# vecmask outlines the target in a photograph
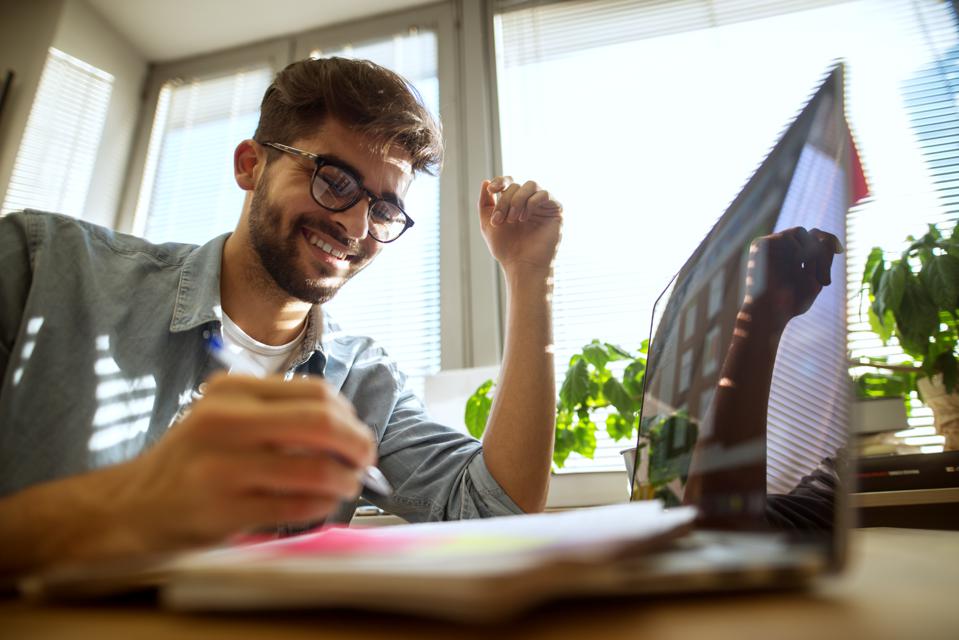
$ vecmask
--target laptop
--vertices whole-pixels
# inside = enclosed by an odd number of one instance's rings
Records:
[[[844,247],[847,209],[869,193],[843,112],[843,65],[834,66],[757,171],[657,300],[653,314],[638,450],[648,457],[631,468],[632,498],[646,497],[654,488],[660,498],[698,508],[695,530],[676,551],[640,560],[642,584],[655,584],[658,591],[804,584],[817,575],[841,570],[846,559],[851,469],[849,434],[851,396],[846,339],[847,286],[845,253],[830,255],[828,286],[810,288],[812,266],[803,263],[794,243],[834,243],[819,231],[829,232]],[[651,459],[681,472],[667,487],[650,487]],[[792,259],[799,265],[779,265],[780,275],[769,276],[770,265]],[[777,240],[753,242],[773,234]]]
[[[741,192],[659,298],[654,310],[638,442],[639,464],[633,466],[630,503],[555,513],[371,529],[334,529],[259,544],[106,565],[65,568],[23,581],[24,592],[43,597],[97,597],[134,589],[158,589],[162,604],[175,610],[206,611],[341,607],[398,611],[459,620],[489,620],[514,615],[538,603],[555,598],[785,587],[809,584],[817,576],[841,569],[846,556],[849,482],[847,449],[850,397],[846,350],[846,254],[827,253],[832,265],[818,270],[806,253],[783,253],[783,242],[752,241],[772,235],[795,242],[795,227],[823,230],[845,245],[845,211],[866,191],[843,113],[843,67],[835,66]],[[780,300],[812,273],[819,280],[831,275],[831,284],[804,296],[785,313],[768,300]]]

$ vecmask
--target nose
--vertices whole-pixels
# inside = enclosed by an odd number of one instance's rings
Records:
[[[333,220],[343,229],[350,239],[361,240],[365,239],[369,232],[369,197],[363,197],[353,206],[341,212],[333,213]]]

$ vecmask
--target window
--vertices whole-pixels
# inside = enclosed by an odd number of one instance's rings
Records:
[[[669,3],[608,0],[549,3],[500,0],[494,21],[502,171],[515,176],[532,176],[556,193],[567,209],[564,238],[555,267],[554,318],[558,372],[561,376],[571,353],[595,337],[635,349],[647,335],[652,302],[737,193],[837,57],[847,62],[847,112],[870,182],[872,196],[849,217],[850,345],[855,355],[878,350],[878,345],[863,338],[857,291],[865,255],[873,244],[898,249],[906,235],[922,233],[926,222],[953,220],[959,213],[959,153],[953,143],[957,129],[955,70],[959,58],[956,22],[949,3],[927,0],[792,1],[678,0]],[[600,441],[593,469],[622,464],[612,454],[622,445]],[[927,430],[928,414],[918,409],[909,424]]]
[[[422,397],[425,377],[439,371],[441,351],[440,285],[440,179],[426,174],[419,174],[413,182],[405,198],[406,208],[416,225],[399,240],[385,247],[373,263],[350,282],[325,307],[349,334],[371,336],[385,348],[409,377],[409,385]],[[368,59],[399,73],[413,84],[434,116],[439,117],[440,91],[437,69],[437,35],[428,29],[331,50],[314,50],[312,56],[336,56]]]
[[[684,316],[683,341],[689,340],[691,338],[696,334],[697,306],[694,301],[686,310]]]
[[[688,390],[690,386],[692,378],[693,350],[689,350],[684,352],[681,360],[678,387],[678,392],[681,394]]]
[[[719,312],[723,304],[724,280],[724,272],[719,270],[710,283],[707,314],[707,319],[710,320]]]
[[[83,213],[112,92],[113,76],[57,49],[50,48],[4,200],[2,213],[31,208],[57,212],[79,217]]]
[[[272,67],[260,65],[213,76],[166,82],[160,90],[136,212],[135,232],[153,242],[181,242],[201,244],[235,228],[242,206],[244,193],[235,183],[231,166],[234,148],[239,141],[252,136],[257,124],[260,101],[273,76]]]
[[[714,326],[706,335],[704,349],[704,360],[702,368],[702,376],[707,377],[716,372],[718,368],[720,358],[719,349],[719,336],[720,326]]]

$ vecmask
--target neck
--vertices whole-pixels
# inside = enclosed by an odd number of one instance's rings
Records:
[[[302,329],[312,304],[291,297],[280,289],[265,270],[249,244],[235,233],[227,239],[224,249],[221,267],[220,293],[222,310],[251,338],[268,345],[283,345],[294,339]]]

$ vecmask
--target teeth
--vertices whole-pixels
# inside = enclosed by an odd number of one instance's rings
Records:
[[[321,240],[315,235],[311,234],[308,238],[309,243],[321,249],[327,253],[339,259],[344,260],[347,258],[347,253],[339,251],[333,248],[332,245]]]

